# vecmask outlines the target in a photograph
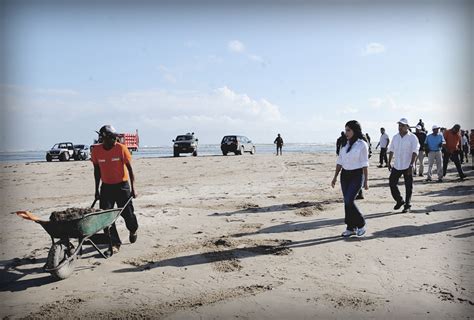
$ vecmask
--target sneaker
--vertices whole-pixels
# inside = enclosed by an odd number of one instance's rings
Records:
[[[383,167],[382,164],[381,164],[376,167],[381,168]]]
[[[423,177],[423,173],[422,175],[420,172],[419,177]]]
[[[410,207],[404,207],[404,210],[403,208],[402,213],[409,213],[410,211]]]
[[[432,180],[429,176],[428,179],[427,177],[425,181],[428,182],[432,181]]]
[[[104,255],[108,258],[112,256],[113,255],[118,253],[120,249],[120,245],[112,245],[112,250],[108,249],[104,252]]]
[[[439,183],[443,182],[443,180],[444,179],[440,178],[436,181]]]
[[[394,210],[397,210],[401,208],[405,203],[403,200],[399,202],[396,202],[398,203],[394,206]]]
[[[461,175],[463,176],[460,176],[461,181],[462,180],[466,179],[467,176],[465,175]]]
[[[343,237],[349,237],[353,235],[356,235],[356,231],[347,229],[340,235]]]
[[[135,243],[137,239],[137,233],[136,231],[134,232],[130,232],[129,237],[130,244],[131,243]]]
[[[361,228],[357,228],[356,231],[356,236],[359,237],[363,236],[366,232],[366,227],[365,225]]]
[[[413,173],[415,176],[417,173],[417,171],[415,169]]]

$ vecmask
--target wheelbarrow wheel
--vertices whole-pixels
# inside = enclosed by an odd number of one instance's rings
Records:
[[[50,272],[52,276],[58,280],[62,280],[68,278],[72,274],[73,268],[72,264],[74,260],[68,260],[71,256],[71,247],[66,246],[63,242],[57,242],[51,247],[49,251],[46,265]],[[61,265],[58,269],[57,267]]]

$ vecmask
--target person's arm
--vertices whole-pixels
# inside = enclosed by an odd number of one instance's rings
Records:
[[[334,177],[331,183],[332,188],[334,188],[337,181],[337,178],[342,168],[342,165],[338,164],[336,166],[335,173]]]
[[[391,151],[387,154],[389,154],[387,167],[390,172],[392,168],[391,166],[391,162],[393,157],[393,151]]]
[[[94,165],[94,169],[95,187],[95,199],[98,200],[100,199],[100,193],[99,188],[100,186],[101,174],[99,165],[95,164]]]
[[[413,166],[418,155],[415,151],[414,153],[413,151],[411,160],[408,170],[407,168],[407,173],[408,175],[412,175],[413,173]]]
[[[126,163],[126,166],[129,173],[131,189],[131,193],[133,198],[136,198],[138,195],[135,188],[135,178],[132,166],[131,167],[131,163]]]
[[[379,140],[378,144],[377,144],[375,149],[378,150],[376,149],[380,146],[380,142]]]

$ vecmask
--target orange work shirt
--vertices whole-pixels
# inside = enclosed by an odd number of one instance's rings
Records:
[[[128,171],[125,164],[131,164],[131,155],[128,149],[125,145],[116,142],[114,146],[111,150],[105,150],[102,143],[94,145],[91,154],[91,160],[94,165],[98,165],[100,169],[101,177],[102,182],[106,184],[117,184],[128,180],[129,178]]]
[[[444,136],[446,143],[446,149],[447,149],[449,153],[453,153],[458,150],[460,149],[457,147],[461,145],[461,137],[460,133],[455,134],[457,133],[452,132],[452,129],[450,129],[445,131]]]

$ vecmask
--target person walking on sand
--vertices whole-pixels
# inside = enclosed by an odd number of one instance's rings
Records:
[[[455,124],[451,129],[445,130],[444,134],[444,138],[446,142],[446,150],[444,155],[443,164],[443,176],[446,176],[448,164],[450,160],[454,162],[459,175],[461,180],[464,180],[466,176],[463,172],[462,168],[460,163],[459,156],[461,145],[460,124]]]
[[[419,145],[417,137],[408,130],[409,127],[407,118],[403,118],[398,121],[398,133],[393,137],[388,150],[389,153],[388,168],[390,172],[389,183],[391,194],[396,203],[393,210],[397,210],[404,206],[403,213],[409,212],[411,207],[411,201],[413,186],[413,166],[419,150]],[[403,200],[398,187],[399,178],[403,175],[404,178],[405,188],[406,189],[405,200]],[[394,156],[394,164],[392,168],[391,161]]]
[[[281,156],[282,154],[283,139],[279,133],[278,134],[275,140],[274,139],[274,144],[276,144],[276,156],[277,154],[277,157],[279,152]]]
[[[474,170],[474,129],[471,129],[470,135],[469,138],[470,150],[471,158],[472,170]]]
[[[387,154],[387,149],[390,141],[389,136],[385,133],[385,129],[383,128],[384,127],[380,128],[381,135],[378,143],[376,147],[376,149],[380,146],[379,166],[377,167],[382,168],[383,164],[384,160],[385,161],[385,165],[386,167],[388,163]]]
[[[341,177],[340,182],[344,200],[346,230],[342,234],[343,237],[349,237],[353,235],[360,237],[364,235],[366,231],[366,226],[365,219],[355,203],[355,199],[359,191],[363,186],[365,190],[368,190],[368,168],[369,164],[368,155],[368,147],[360,125],[356,120],[352,120],[346,123],[345,129],[345,133],[347,140],[340,150],[339,155],[337,159],[335,173],[331,185],[334,189],[339,174],[341,171]]]
[[[469,145],[469,138],[467,134],[467,131],[461,130],[461,146],[462,144],[461,151],[461,163],[465,162],[463,161],[464,157],[466,159],[466,163],[468,163]]]
[[[417,125],[415,134],[418,139],[419,144],[420,146],[417,157],[415,161],[414,170],[414,176],[415,174],[416,176],[417,172],[416,164],[418,160],[419,165],[418,170],[418,175],[422,178],[424,171],[424,159],[425,153],[424,146],[426,138],[426,133],[422,130],[422,126],[421,125]]]
[[[434,162],[436,162],[437,174],[438,178],[438,182],[442,182],[443,178],[442,155],[442,149],[445,145],[445,141],[443,135],[439,131],[439,126],[433,124],[432,129],[432,133],[427,136],[424,145],[426,150],[428,154],[428,168],[427,177],[426,181],[432,181],[432,169]]]
[[[123,207],[130,197],[137,198],[137,193],[134,184],[135,179],[131,163],[131,154],[125,145],[116,142],[117,132],[111,125],[104,125],[99,131],[99,141],[102,140],[102,143],[94,145],[91,156],[91,160],[94,166],[95,188],[95,198],[100,200],[100,208],[104,210],[112,209],[116,203],[118,207]],[[129,231],[129,241],[132,243],[136,242],[138,225],[137,219],[134,213],[134,208],[131,201],[121,214],[125,221],[126,226]],[[121,245],[122,244],[114,222],[110,229],[110,234],[112,245],[112,250],[105,253],[110,256],[119,251]]]
[[[342,146],[346,144],[347,139],[344,131],[341,131],[341,134],[339,138],[337,139],[336,144],[336,155],[338,155],[339,157],[340,150]]]

